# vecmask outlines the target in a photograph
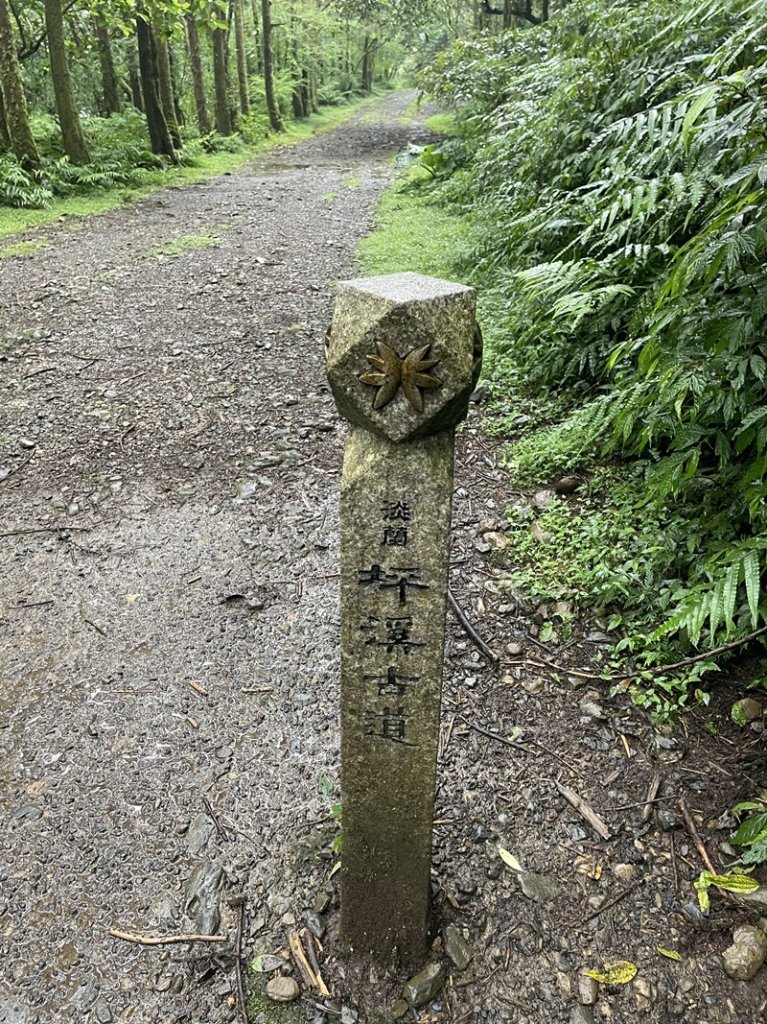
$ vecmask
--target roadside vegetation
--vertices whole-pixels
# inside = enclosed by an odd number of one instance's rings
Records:
[[[767,68],[762,4],[747,0],[652,0],[648,3],[575,0],[539,26],[524,25],[460,40],[436,58],[422,78],[423,89],[452,113],[445,139],[421,152],[418,164],[382,209],[383,236],[368,242],[363,256],[372,268],[385,264],[369,256],[388,249],[389,269],[415,247],[406,238],[422,227],[434,250],[433,224],[454,223],[457,237],[419,268],[461,277],[479,288],[487,351],[486,374],[495,398],[491,428],[508,441],[505,451],[511,487],[533,492],[567,477],[578,479],[575,491],[545,504],[510,507],[510,546],[502,553],[516,582],[539,601],[569,601],[607,628],[614,642],[612,671],[631,665],[648,672],[630,682],[635,698],[663,717],[707,696],[704,676],[763,634],[767,606],[762,584],[767,557],[767,373],[765,249],[767,245],[767,125],[764,102]],[[664,664],[688,662],[666,673]]]

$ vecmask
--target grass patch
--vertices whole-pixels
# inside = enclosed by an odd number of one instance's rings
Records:
[[[361,187],[363,183],[363,179],[354,176],[350,176],[342,180],[343,185],[347,188],[352,190]]]
[[[30,255],[46,246],[46,242],[42,240],[23,240],[0,248],[0,259],[15,257],[22,257]]]
[[[436,134],[443,135],[454,135],[456,127],[456,116],[452,113],[440,112],[425,119],[424,123],[425,127]]]
[[[381,95],[373,95],[330,108],[326,108],[299,123],[290,123],[283,134],[271,135],[255,145],[243,147],[236,152],[219,152],[197,156],[193,165],[145,171],[141,185],[133,187],[119,187],[87,195],[54,199],[46,209],[0,208],[0,238],[8,237],[51,224],[64,218],[87,217],[104,213],[116,208],[130,205],[159,190],[195,184],[234,171],[255,157],[282,147],[296,145],[308,137],[334,129],[352,117],[358,109],[379,99]]]
[[[462,218],[430,202],[427,197],[396,186],[384,194],[379,204],[374,231],[361,242],[358,251],[358,259],[365,272],[372,274],[382,274],[410,271],[462,281],[463,277],[458,267],[467,237],[466,223]]]
[[[147,255],[156,257],[163,256],[178,257],[189,251],[205,248],[220,241],[215,236],[190,234],[180,236],[167,243],[155,246],[148,251]]]

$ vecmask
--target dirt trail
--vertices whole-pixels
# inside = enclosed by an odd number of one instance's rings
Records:
[[[32,256],[3,261],[0,285],[0,627],[0,1023],[225,1022],[235,1020],[232,947],[146,949],[108,936],[110,927],[148,933],[206,930],[234,934],[237,894],[246,896],[245,956],[273,952],[308,908],[329,904],[327,982],[341,995],[344,983],[332,957],[336,908],[329,808],[337,788],[337,491],[343,436],[323,377],[322,341],[330,312],[332,280],[354,274],[354,245],[368,229],[375,200],[394,174],[390,158],[424,132],[401,118],[412,97],[400,94],[365,109],[342,127],[214,181],[157,194],[136,206],[41,233],[44,246]],[[734,1023],[756,1020],[764,991],[724,982],[718,960],[724,934],[688,936],[679,911],[689,894],[672,890],[672,871],[695,877],[695,854],[680,832],[676,848],[634,808],[660,764],[666,801],[683,780],[674,763],[692,751],[707,771],[705,736],[659,748],[647,723],[620,700],[584,710],[583,701],[603,699],[515,669],[504,679],[451,626],[435,849],[435,906],[441,919],[467,927],[475,960],[419,1019],[512,1022],[593,1021],[592,1009],[576,1005],[578,969],[618,956],[639,961],[650,989],[601,990],[596,1019]],[[502,495],[496,453],[477,431],[475,412],[462,436],[455,519],[454,586],[499,651],[516,636],[514,609],[499,585],[504,575],[481,531],[501,527]],[[563,800],[552,779],[560,775],[607,815],[612,840],[602,843]],[[558,886],[530,895],[498,860],[498,842]],[[601,882],[575,870],[576,857],[591,853],[605,868]],[[339,1019],[340,999],[327,1014],[305,1001],[303,1014],[313,1024]],[[638,893],[595,917],[594,905],[617,896],[629,883]],[[682,965],[658,959],[654,944],[686,948]],[[520,737],[519,753],[487,737],[487,732]],[[357,1019],[348,1002],[342,1020]]]

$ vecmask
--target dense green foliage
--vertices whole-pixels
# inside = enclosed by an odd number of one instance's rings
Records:
[[[462,165],[440,188],[441,200],[461,207],[474,220],[473,280],[482,287],[497,393],[512,394],[502,428],[517,434],[520,395],[524,394],[540,429],[510,450],[515,471],[529,482],[545,481],[566,470],[586,471],[607,458],[624,465],[621,498],[607,508],[631,506],[641,544],[611,547],[609,586],[595,559],[578,597],[623,614],[629,633],[623,644],[658,659],[669,654],[669,640],[704,650],[754,631],[766,617],[762,587],[767,545],[767,276],[764,267],[767,238],[767,53],[763,3],[750,0],[617,0],[577,0],[539,28],[460,41],[438,58],[425,78],[428,90],[457,109]]]

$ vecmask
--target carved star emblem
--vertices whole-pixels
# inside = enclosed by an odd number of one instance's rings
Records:
[[[426,372],[438,363],[438,359],[428,357],[430,344],[413,349],[401,358],[396,351],[383,342],[377,342],[378,355],[369,354],[365,357],[375,370],[362,374],[359,378],[361,383],[378,388],[373,400],[373,408],[377,410],[382,408],[394,398],[401,386],[410,405],[419,412],[424,412],[424,390],[436,389],[442,386],[443,381]]]

